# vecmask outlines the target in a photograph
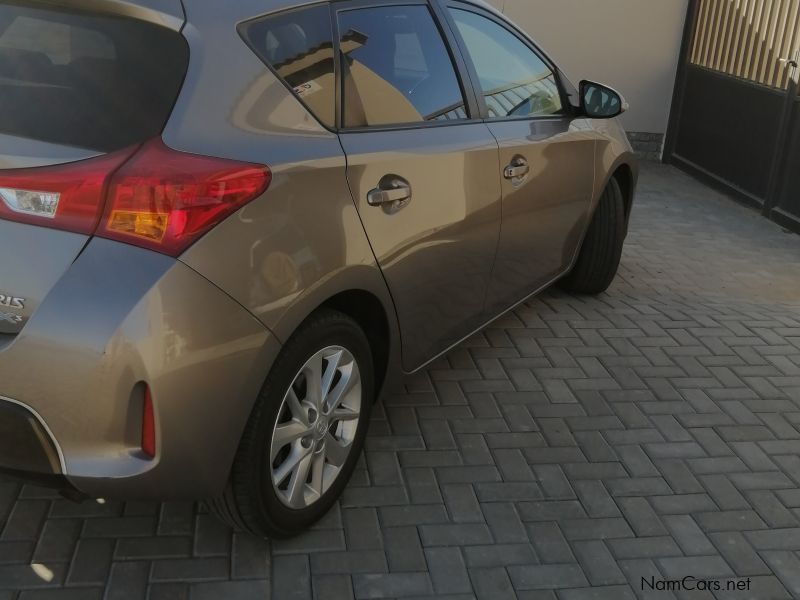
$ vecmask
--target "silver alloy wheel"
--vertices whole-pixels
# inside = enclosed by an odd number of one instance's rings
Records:
[[[284,397],[272,435],[270,455],[271,476],[274,490],[283,503],[292,509],[304,509],[320,499],[338,477],[351,452],[358,428],[362,400],[361,377],[357,362],[348,350],[339,346],[330,346],[314,354],[299,371]]]

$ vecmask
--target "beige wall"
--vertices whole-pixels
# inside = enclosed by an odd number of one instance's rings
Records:
[[[529,33],[576,85],[582,79],[593,79],[619,89],[631,105],[631,110],[623,117],[627,130],[665,134],[668,120],[688,0],[489,0]]]

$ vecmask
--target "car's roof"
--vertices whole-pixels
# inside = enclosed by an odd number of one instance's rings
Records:
[[[156,23],[177,30],[181,28],[186,20],[181,0],[45,0],[48,4],[69,9],[84,9],[92,12],[109,13],[117,15],[128,16]]]
[[[174,29],[179,29],[185,20],[184,5],[189,8],[212,0],[47,0],[50,4],[72,8],[82,8],[131,16],[160,23]],[[244,15],[253,16],[283,9],[296,7],[320,2],[320,0],[237,0],[231,3],[227,0],[216,0],[217,2],[229,4],[230,16],[235,20],[239,20]],[[497,9],[485,0],[462,0],[498,13]],[[328,0],[336,2],[345,0]]]
[[[254,14],[261,14],[283,9],[297,7],[310,4],[319,3],[321,0],[238,0],[230,5],[232,12],[240,13],[242,8]],[[170,2],[173,0],[129,0],[138,5],[145,6]],[[493,11],[498,12],[491,4],[484,0],[463,0],[463,1],[477,5]],[[200,3],[206,3],[211,0],[182,0],[188,7]],[[215,0],[219,2],[229,3],[229,0]],[[116,2],[123,2],[126,0],[109,0]],[[344,0],[327,0],[334,2],[346,1]]]

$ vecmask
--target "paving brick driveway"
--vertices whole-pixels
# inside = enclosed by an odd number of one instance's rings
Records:
[[[291,541],[268,544],[228,531],[192,504],[106,503],[71,504],[44,490],[0,481],[0,599],[243,598],[303,599],[427,597],[506,599],[749,598],[772,599],[800,596],[800,239],[669,168],[650,164],[645,170],[620,278],[607,296],[576,299],[553,290],[516,310],[414,379],[377,409],[366,456],[338,507],[314,531]],[[641,578],[680,578],[691,574],[706,578],[750,578],[750,593],[682,593],[642,591]]]

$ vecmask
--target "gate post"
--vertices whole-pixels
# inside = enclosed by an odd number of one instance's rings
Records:
[[[773,155],[768,183],[767,194],[764,204],[762,214],[767,217],[771,217],[773,210],[778,203],[780,194],[782,190],[780,185],[786,161],[786,148],[789,141],[789,123],[798,94],[799,83],[798,78],[798,73],[800,66],[800,49],[798,49],[792,58],[779,60],[789,68],[789,83],[782,112],[779,123],[779,130]]]
[[[678,63],[678,66],[666,136],[662,156],[662,163],[670,163],[675,148],[685,92],[687,67],[690,57],[700,6],[700,0],[688,0],[687,11]]]

